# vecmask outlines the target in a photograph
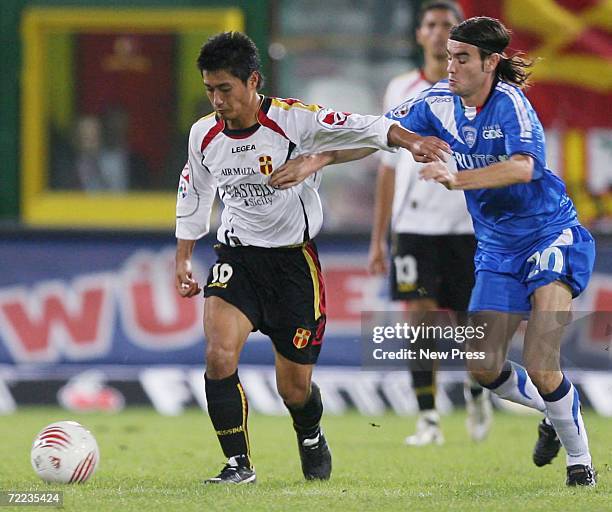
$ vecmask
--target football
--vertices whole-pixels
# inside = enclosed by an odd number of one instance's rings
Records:
[[[79,423],[72,421],[60,421],[47,426],[38,433],[33,443],[31,453],[31,463],[38,476],[46,482],[63,483],[82,483],[88,480],[96,470],[99,460],[99,451],[97,443],[92,433]]]

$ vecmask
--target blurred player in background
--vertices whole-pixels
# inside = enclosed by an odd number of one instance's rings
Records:
[[[181,296],[190,297],[202,291],[192,273],[191,257],[196,241],[208,232],[211,208],[217,189],[224,206],[216,250],[218,259],[211,269],[205,286],[204,329],[207,342],[205,383],[208,411],[223,451],[228,461],[218,476],[208,479],[207,483],[252,483],[256,477],[251,459],[247,426],[248,402],[236,371],[240,354],[250,332],[258,330],[270,337],[274,345],[277,388],[293,420],[305,479],[327,480],[332,472],[331,455],[320,425],[323,408],[319,388],[310,379],[322,345],[325,326],[325,290],[316,248],[312,240],[322,225],[321,203],[317,191],[321,178],[315,175],[290,190],[277,190],[267,183],[275,167],[302,153],[328,149],[369,147],[363,154],[379,149],[391,150],[390,145],[407,147],[422,161],[441,159],[450,152],[447,144],[434,137],[419,137],[386,118],[336,112],[297,101],[265,97],[257,93],[263,84],[257,48],[246,35],[229,31],[211,38],[202,48],[198,62],[208,97],[216,112],[196,121],[190,132],[187,164],[181,174],[177,203],[176,285]]]
[[[393,300],[405,301],[407,309],[419,315],[445,308],[459,312],[466,312],[474,282],[474,255],[476,244],[471,220],[463,195],[454,193],[436,185],[419,180],[418,173],[422,165],[416,162],[407,150],[394,153],[385,153],[381,158],[377,179],[374,220],[369,255],[369,270],[375,274],[386,274],[389,269],[387,249],[388,229],[390,221],[392,226],[391,283],[391,295]],[[422,68],[398,76],[389,83],[384,100],[385,112],[422,92],[447,76],[447,59],[446,46],[451,27],[464,20],[459,6],[451,0],[432,0],[423,4],[417,19],[416,41],[423,48],[424,64]],[[414,446],[444,443],[435,402],[436,385],[435,374],[436,360],[411,361],[412,380],[418,403],[419,413],[415,434],[405,438],[406,444]],[[463,385],[468,414],[466,425],[470,435],[476,442],[484,439],[490,430],[492,411],[487,391],[470,379]],[[417,340],[413,348],[426,348],[432,340]],[[411,323],[417,325],[421,320],[415,317]]]

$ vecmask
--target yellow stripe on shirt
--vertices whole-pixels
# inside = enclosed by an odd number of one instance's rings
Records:
[[[289,110],[294,107],[313,112],[317,112],[322,108],[317,105],[313,104],[308,105],[303,103],[299,101],[290,104],[280,99],[276,98],[272,98],[272,106],[281,108],[285,110]]]

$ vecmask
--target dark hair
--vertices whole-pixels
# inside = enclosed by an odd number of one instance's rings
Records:
[[[427,12],[438,9],[451,11],[455,17],[458,23],[462,22],[464,19],[463,11],[459,4],[452,0],[428,0],[421,5],[418,13],[416,27],[420,27]]]
[[[498,79],[515,85],[522,88],[527,88],[530,84],[529,78],[531,73],[527,71],[533,65],[533,61],[522,58],[523,52],[516,52],[508,57],[504,52],[510,42],[512,32],[504,26],[499,20],[487,17],[473,17],[452,28],[450,35],[451,40],[467,43],[478,47],[481,59],[496,53],[500,54],[501,58],[496,70],[496,75]]]
[[[212,36],[201,48],[197,61],[199,72],[226,70],[246,84],[253,72],[257,72],[258,76],[257,90],[262,89],[264,82],[264,78],[260,71],[260,61],[259,52],[254,42],[245,34],[235,31],[229,31]]]

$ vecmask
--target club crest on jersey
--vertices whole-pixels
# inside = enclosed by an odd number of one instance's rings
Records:
[[[301,349],[307,346],[311,335],[311,331],[303,328],[298,328],[294,336],[293,341],[294,346],[298,349]]]
[[[187,196],[190,178],[189,170],[189,166],[190,165],[186,164],[181,173],[178,190],[178,194],[183,200]]]
[[[473,147],[476,141],[477,130],[473,127],[469,126],[466,126],[462,128],[462,132],[464,140],[468,147],[471,148]]]
[[[351,114],[348,112],[330,112],[323,118],[322,122],[331,126],[343,126],[346,122],[348,118]]]
[[[272,157],[267,155],[262,155],[264,156],[259,156],[259,160],[260,170],[261,173],[267,176],[271,174],[273,172],[272,161]]]
[[[401,118],[406,117],[409,111],[411,106],[412,100],[410,100],[405,102],[399,106],[392,112],[392,116],[395,118]]]

